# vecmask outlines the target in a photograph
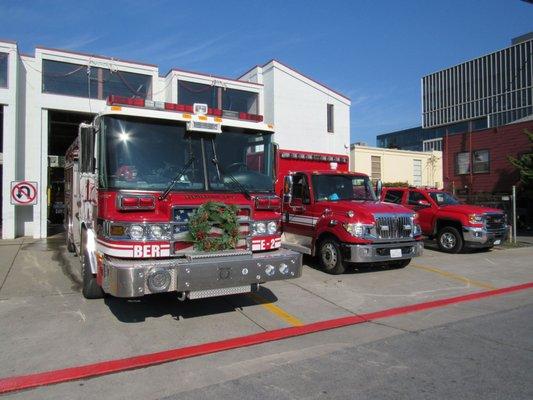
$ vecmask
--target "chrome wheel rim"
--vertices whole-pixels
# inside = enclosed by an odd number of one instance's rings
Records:
[[[449,250],[454,248],[457,242],[455,235],[447,232],[442,235],[441,234],[440,242],[441,244],[444,248]]]
[[[335,247],[332,243],[326,243],[322,248],[322,255],[321,253],[323,263],[327,270],[332,269],[337,265],[338,257],[337,251]]]

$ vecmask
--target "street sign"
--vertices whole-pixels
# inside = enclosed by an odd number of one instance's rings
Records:
[[[11,194],[10,199],[12,205],[20,205],[24,206],[37,204],[37,190],[38,186],[37,182],[29,181],[11,181]]]

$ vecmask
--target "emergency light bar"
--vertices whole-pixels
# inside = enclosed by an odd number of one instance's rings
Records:
[[[349,158],[345,157],[335,156],[321,154],[317,153],[311,153],[289,152],[282,152],[279,156],[283,159],[293,159],[313,161],[335,162],[342,163],[347,163]]]
[[[160,110],[182,112],[201,115],[209,115],[217,117],[222,117],[258,122],[263,122],[263,115],[253,114],[242,112],[231,111],[208,107],[206,104],[196,103],[193,105],[180,104],[157,101],[147,100],[140,98],[130,98],[122,96],[110,95],[107,100],[107,105],[117,105],[137,107]]]

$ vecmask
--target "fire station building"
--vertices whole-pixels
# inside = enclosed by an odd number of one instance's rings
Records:
[[[265,122],[274,125],[276,132],[274,138],[281,148],[349,155],[350,100],[345,96],[275,60],[252,68],[241,76],[234,79],[176,69],[161,74],[157,65],[148,64],[62,50],[37,47],[33,56],[20,53],[15,42],[0,41],[0,162],[2,185],[1,231],[3,240],[21,236],[46,237],[60,230],[63,216],[64,154],[77,135],[78,124],[89,121],[102,110],[109,95],[144,98],[150,100],[184,104],[205,103],[211,107],[229,111],[263,115]],[[30,181],[36,183],[36,205],[17,205],[13,200],[12,181]]]

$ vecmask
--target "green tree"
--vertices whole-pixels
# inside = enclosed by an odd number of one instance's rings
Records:
[[[508,160],[519,170],[521,183],[524,185],[525,189],[531,189],[533,186],[533,133],[526,129],[525,128],[524,133],[528,138],[531,144],[530,151],[517,157],[508,156]]]

